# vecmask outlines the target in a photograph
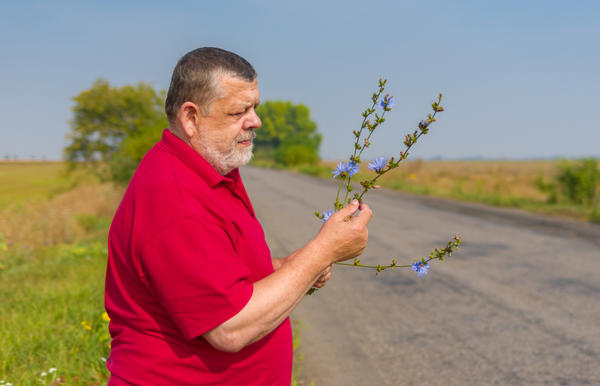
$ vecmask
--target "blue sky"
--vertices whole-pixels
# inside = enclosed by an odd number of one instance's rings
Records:
[[[324,137],[320,153],[324,159],[346,158],[350,153],[355,129],[379,77],[385,77],[396,104],[386,123],[375,134],[368,158],[395,155],[400,150],[403,136],[428,112],[428,105],[439,92],[444,92],[446,110],[428,136],[417,145],[412,157],[459,158],[481,156],[490,158],[567,157],[600,156],[600,132],[596,117],[600,79],[600,1],[525,1],[305,1],[299,2],[255,0],[251,1],[180,1],[172,2],[130,1],[29,1],[0,3],[0,155],[58,159],[66,143],[72,104],[71,98],[102,76],[115,86],[147,81],[159,89],[168,87],[171,71],[180,56],[199,46],[217,46],[237,52],[253,63],[258,72],[262,100],[278,99],[307,104]]]

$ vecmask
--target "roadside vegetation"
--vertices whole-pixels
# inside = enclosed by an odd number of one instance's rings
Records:
[[[106,238],[108,225],[123,190],[82,174],[66,176],[64,163],[34,162],[0,162],[0,288],[2,328],[0,332],[0,380],[15,385],[49,384],[94,385],[106,384],[108,374],[104,363],[109,351],[108,320],[103,307],[103,287],[106,262]]]

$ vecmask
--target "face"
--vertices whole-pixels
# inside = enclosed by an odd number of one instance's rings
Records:
[[[199,114],[196,133],[190,139],[191,146],[201,155],[221,174],[226,174],[232,170],[249,162],[252,156],[254,129],[260,127],[261,122],[255,110],[259,103],[259,93],[256,79],[252,82],[229,76],[223,76],[220,81],[220,97],[211,104],[207,115]]]

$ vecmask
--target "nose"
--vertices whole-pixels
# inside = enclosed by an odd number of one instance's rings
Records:
[[[252,109],[251,113],[248,117],[244,123],[244,127],[243,128],[247,130],[250,129],[255,129],[259,128],[262,124],[260,117],[259,117],[254,109]]]

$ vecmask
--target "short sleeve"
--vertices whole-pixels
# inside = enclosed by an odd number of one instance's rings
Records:
[[[249,279],[249,269],[237,254],[227,233],[219,225],[202,222],[192,219],[183,219],[176,222],[160,232],[143,249],[140,258],[147,282],[152,286],[160,301],[183,334],[186,339],[191,340],[218,326],[239,312],[248,303],[253,291],[253,286]]]

